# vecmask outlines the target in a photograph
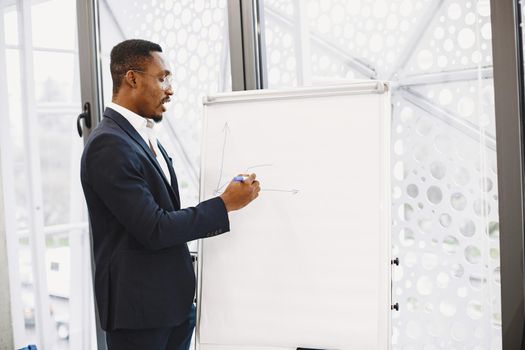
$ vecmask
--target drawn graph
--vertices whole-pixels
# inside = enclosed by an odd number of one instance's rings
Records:
[[[220,161],[217,184],[214,190],[214,195],[218,195],[222,193],[227,186],[231,182],[231,178],[224,178],[224,167],[225,159],[227,156],[228,141],[231,136],[231,130],[227,122],[226,122],[221,130],[223,139],[221,152]],[[257,169],[268,167],[272,167],[275,165],[271,163],[265,163],[259,164],[250,165],[244,169],[244,174],[249,174],[257,171]],[[261,188],[261,191],[268,192],[275,192],[288,193],[292,195],[296,195],[300,191],[297,189],[269,188]]]

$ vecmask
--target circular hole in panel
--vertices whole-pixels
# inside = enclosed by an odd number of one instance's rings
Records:
[[[409,221],[412,217],[414,211],[411,205],[407,203],[405,203],[401,206],[399,206],[399,215],[400,219],[407,221]]]
[[[448,254],[452,254],[456,253],[456,251],[459,245],[459,243],[458,239],[453,236],[451,236],[449,235],[443,239],[443,250]]]
[[[477,4],[477,10],[480,15],[484,17],[486,17],[490,15],[490,2],[484,1],[478,1]]]
[[[400,243],[404,246],[409,246],[413,245],[415,241],[415,237],[413,231],[408,228],[402,228],[400,232]]]
[[[456,312],[456,308],[454,304],[453,304],[448,301],[441,301],[439,307],[441,313],[445,316],[450,317],[454,316]]]
[[[427,70],[433,66],[434,57],[432,52],[430,50],[424,49],[417,54],[417,63],[420,69],[425,70]]]
[[[445,228],[449,227],[452,221],[452,219],[450,215],[446,213],[440,215],[439,220],[440,224]]]
[[[463,49],[469,49],[474,46],[475,42],[476,42],[476,38],[475,34],[473,30],[469,28],[464,28],[459,31],[457,38],[459,47]]]
[[[441,272],[437,275],[436,282],[437,286],[440,288],[446,288],[448,287],[450,278],[449,278],[448,274],[444,273],[445,272]]]
[[[466,117],[467,117],[471,116],[474,112],[475,106],[474,102],[471,97],[468,97],[464,96],[459,99],[457,107],[458,108],[458,112],[461,116]]]
[[[437,63],[440,68],[445,68],[448,64],[448,60],[447,56],[443,55],[439,55],[441,56],[438,56]],[[447,105],[450,103],[442,102],[441,102],[442,104]],[[443,101],[447,101],[446,97]],[[441,95],[440,98],[441,100]]]
[[[450,139],[451,138],[446,135],[439,135],[435,137],[434,142],[435,148],[440,152],[445,155],[449,155],[451,154],[453,150],[453,146]]]
[[[417,258],[416,254],[410,252],[406,254],[404,259],[402,259],[403,264],[407,266],[408,267],[414,267],[417,263]]]
[[[164,19],[164,28],[168,30],[170,30],[172,27],[173,29],[174,21],[174,17],[172,13],[168,13]]]
[[[453,4],[450,4],[447,10],[448,17],[452,20],[456,20],[460,18],[462,13],[460,4],[455,3],[451,3]]]
[[[478,320],[483,317],[484,310],[483,305],[480,301],[476,300],[471,300],[467,305],[467,314],[470,318],[474,320]]]
[[[457,289],[457,293],[458,297],[462,298],[466,298],[468,295],[468,290],[467,288],[462,286]]]
[[[469,331],[469,330],[465,324],[458,322],[454,322],[454,323],[451,328],[451,336],[455,341],[459,342],[463,342],[470,336]]]
[[[486,283],[487,282],[485,278],[481,275],[477,273],[472,273],[469,277],[469,282],[472,288],[476,290],[481,290]]]
[[[455,209],[459,211],[461,211],[465,209],[467,204],[467,200],[465,196],[463,194],[459,193],[455,193],[451,195],[451,206]]]
[[[400,118],[403,123],[406,123],[412,120],[414,115],[414,112],[412,108],[408,107],[403,107],[403,108],[400,113]]]
[[[410,197],[414,198],[418,196],[419,192],[417,185],[413,184],[409,184],[407,187],[407,193]]]
[[[414,297],[409,297],[408,299],[407,297],[406,306],[408,311],[414,311],[418,310],[420,306],[419,303],[418,299]]]
[[[481,253],[478,247],[472,245],[465,247],[465,257],[468,262],[472,264],[476,264],[480,262],[481,260]]]
[[[453,95],[450,89],[445,88],[441,90],[439,94],[439,102],[443,105],[448,105],[452,102],[453,98]]]
[[[495,260],[499,260],[500,256],[499,253],[499,249],[495,248],[490,248],[489,253],[490,257]]]
[[[398,282],[402,280],[404,275],[404,270],[402,266],[397,266],[393,271],[392,275],[392,279],[394,282]]]
[[[445,40],[444,39],[443,45],[443,49],[447,52],[451,52],[454,48],[454,42],[449,38]]]
[[[432,230],[433,225],[432,224],[432,219],[424,218],[418,220],[418,225],[422,231],[426,233],[430,233]]]
[[[472,220],[468,219],[465,219],[459,228],[460,233],[464,236],[467,237],[471,237],[475,234],[476,230],[476,228],[475,224]]]
[[[488,227],[489,237],[494,240],[498,240],[499,238],[499,223],[497,222],[491,221],[490,223],[489,221]]]
[[[496,267],[493,272],[493,279],[495,283],[500,284],[501,280],[501,278],[500,267]]]
[[[429,302],[427,302],[424,307],[424,311],[428,314],[431,314],[433,312],[434,308],[433,304]]]
[[[472,12],[470,12],[465,15],[465,23],[470,26],[470,25],[474,24],[476,19],[476,15]]]
[[[476,64],[480,63],[482,59],[482,53],[476,50],[472,53],[471,58],[472,62]],[[484,122],[483,125],[487,126],[487,122]]]
[[[396,162],[394,166],[393,173],[395,179],[400,181],[404,179],[404,167],[403,162],[399,161],[397,162]],[[271,74],[271,71],[270,72]]]
[[[395,199],[397,199],[401,197],[402,193],[401,188],[399,186],[395,186],[392,191],[392,197]]]
[[[429,153],[428,147],[425,145],[421,145],[415,149],[414,153],[414,157],[418,162],[423,163],[428,159]]]
[[[400,155],[402,155],[404,153],[403,140],[399,139],[401,140],[397,140],[394,144],[394,150],[395,154]]]
[[[429,201],[433,204],[439,204],[442,200],[443,196],[442,192],[440,188],[436,186],[430,186],[427,190],[427,197]]]
[[[432,292],[433,286],[432,282],[430,278],[426,276],[423,276],[418,279],[417,283],[417,287],[416,287],[419,294],[426,296],[426,295],[430,295]]]
[[[419,134],[423,136],[425,136],[428,134],[429,134],[433,127],[431,122],[425,118],[419,118],[416,125],[416,129]]]
[[[484,40],[490,41],[492,38],[491,23],[486,23],[482,26],[481,30],[481,34]]]
[[[439,161],[431,163],[430,167],[430,171],[433,177],[436,179],[440,180],[444,178],[446,173],[446,166],[441,162],[437,162]]]
[[[394,186],[396,187],[393,187],[392,193],[392,197],[395,199],[397,199],[401,197],[402,193],[401,188],[398,186]]]
[[[451,275],[456,278],[461,278],[464,274],[464,267],[460,264],[453,264],[451,267]]]

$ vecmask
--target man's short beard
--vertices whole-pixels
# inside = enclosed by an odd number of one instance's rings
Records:
[[[153,121],[156,123],[160,123],[162,121],[163,117],[162,113],[161,115],[156,116],[152,116]]]

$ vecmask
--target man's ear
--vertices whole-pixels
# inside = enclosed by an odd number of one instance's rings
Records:
[[[127,85],[132,88],[136,88],[137,86],[136,78],[135,74],[132,70],[128,70],[124,76],[124,80]]]

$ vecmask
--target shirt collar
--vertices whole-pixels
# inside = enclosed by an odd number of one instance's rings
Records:
[[[110,108],[121,114],[141,135],[144,133],[148,133],[155,130],[155,123],[151,122],[148,128],[148,119],[145,118],[124,107],[117,104],[113,102],[109,102],[106,107]]]

